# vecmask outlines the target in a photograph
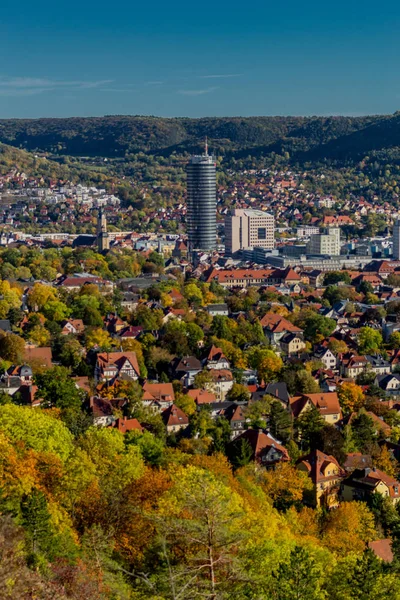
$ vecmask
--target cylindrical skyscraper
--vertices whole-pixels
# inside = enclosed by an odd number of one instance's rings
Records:
[[[189,247],[189,252],[200,251],[209,252],[216,249],[216,165],[214,157],[207,154],[207,144],[205,155],[192,156],[186,168],[187,174],[187,228]]]

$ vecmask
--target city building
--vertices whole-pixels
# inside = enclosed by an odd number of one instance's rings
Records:
[[[250,247],[260,247],[270,249],[274,249],[274,216],[266,212],[260,210],[244,209],[235,209],[229,214],[225,216],[225,247],[227,255],[234,255],[242,249]]]
[[[207,144],[203,155],[196,155],[191,157],[186,167],[187,177],[187,228],[189,247],[189,252],[201,251],[206,252],[210,252],[216,249],[216,165],[214,156],[208,155]]]
[[[396,260],[400,260],[400,220],[397,220],[394,225],[393,230],[393,259]]]
[[[340,256],[340,229],[336,227],[327,229],[326,233],[312,234],[309,242],[307,245],[307,254],[314,255],[319,255]]]
[[[98,215],[97,226],[97,244],[99,252],[102,252],[106,250],[109,250],[110,246],[110,242],[109,235],[107,231],[107,221],[106,216],[100,208]]]

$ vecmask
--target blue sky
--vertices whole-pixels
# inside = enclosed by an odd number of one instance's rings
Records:
[[[2,0],[0,23],[0,118],[84,116],[98,116],[106,114],[135,114],[169,116],[327,115],[332,114],[354,115],[392,113],[400,108],[400,4],[390,1],[381,4],[367,0],[327,2],[303,1],[272,2],[268,0],[203,2],[172,0],[96,2],[92,0],[70,0],[56,3],[48,0]]]

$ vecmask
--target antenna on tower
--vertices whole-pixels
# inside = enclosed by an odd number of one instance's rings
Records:
[[[206,135],[205,140],[205,155],[208,156],[208,140]]]

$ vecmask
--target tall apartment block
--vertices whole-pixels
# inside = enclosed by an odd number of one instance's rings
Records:
[[[274,249],[274,216],[268,213],[259,210],[245,209],[235,209],[229,214],[225,216],[225,248],[226,254],[232,256],[244,248],[253,247],[259,247],[267,249]]]
[[[312,234],[306,248],[307,254],[316,255],[320,255],[339,256],[341,247],[340,240],[340,228],[327,228],[326,233]]]
[[[186,167],[187,177],[187,227],[189,252],[202,251],[209,252],[215,250],[216,246],[216,165],[214,157],[208,155],[206,143],[205,154],[191,157]]]
[[[400,260],[400,220],[397,220],[394,225],[393,232],[393,259],[398,260]]]

